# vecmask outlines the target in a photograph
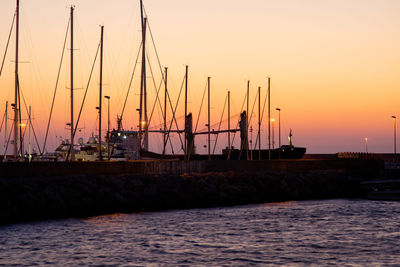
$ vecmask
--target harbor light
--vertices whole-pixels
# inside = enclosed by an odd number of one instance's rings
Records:
[[[273,118],[271,118],[270,121],[272,125],[272,149],[276,148],[275,147],[275,140],[274,131],[274,127],[275,119]]]
[[[281,146],[281,113],[280,115],[281,110],[280,108],[276,108],[277,112],[278,110],[278,115],[279,131],[279,149]]]

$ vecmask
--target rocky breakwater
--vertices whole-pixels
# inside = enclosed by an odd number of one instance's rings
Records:
[[[211,207],[294,200],[336,198],[349,197],[358,197],[360,193],[358,181],[347,174],[332,170],[318,170],[300,174],[238,171],[199,173],[176,175],[139,174],[135,175],[93,175],[43,176],[29,176],[8,178],[0,177],[0,224],[57,218],[82,217],[123,212],[127,213],[141,211]]]

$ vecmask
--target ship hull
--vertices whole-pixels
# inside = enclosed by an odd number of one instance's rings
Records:
[[[260,159],[264,160],[269,159],[269,154],[271,154],[271,159],[302,159],[306,151],[306,148],[300,147],[293,147],[286,146],[288,147],[281,146],[283,147],[275,149],[267,150],[269,149],[253,150],[249,150],[248,153],[249,153],[248,158],[251,159]],[[241,151],[236,149],[231,151],[231,159],[239,159],[243,160],[247,159],[246,151]],[[227,151],[223,149],[223,154],[227,155]]]

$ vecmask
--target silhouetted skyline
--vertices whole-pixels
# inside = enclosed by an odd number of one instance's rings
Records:
[[[344,151],[365,151],[364,138],[368,137],[369,152],[393,152],[393,130],[392,115],[399,116],[398,101],[400,97],[400,17],[400,1],[319,1],[315,0],[297,1],[253,1],[249,3],[236,0],[206,1],[143,1],[162,65],[169,68],[169,88],[172,98],[176,101],[185,70],[184,65],[189,65],[189,110],[196,120],[207,76],[211,76],[213,124],[218,124],[227,91],[231,90],[232,114],[238,116],[246,91],[247,79],[251,84],[250,103],[255,101],[257,87],[261,85],[262,95],[266,94],[267,76],[271,77],[273,117],[277,118],[276,107],[281,108],[282,124],[282,144],[287,143],[288,130],[292,128],[294,145],[307,147],[307,153],[324,153]],[[100,24],[105,27],[104,52],[104,95],[111,95],[112,127],[116,127],[115,115],[120,113],[141,40],[139,6],[139,1],[118,0],[114,1],[78,1],[20,0],[21,9],[20,42],[20,62],[20,76],[21,88],[28,105],[32,106],[36,127],[43,140],[69,15],[69,5],[76,4],[76,88],[85,88],[100,36]],[[66,53],[57,96],[56,108],[50,134],[51,151],[59,141],[56,136],[69,137],[65,125],[68,121],[68,56]],[[98,71],[96,67],[83,117],[81,135],[86,140],[92,133],[96,134],[96,109],[98,94]],[[3,114],[6,101],[13,102],[14,62],[13,34],[1,79],[0,113]],[[3,56],[15,7],[15,0],[7,0],[2,2],[0,30],[0,55]],[[136,129],[138,100],[138,74],[134,80],[124,123],[124,127]],[[157,85],[161,81],[154,51],[150,50],[149,55]],[[266,119],[264,118],[262,146],[266,147]],[[149,87],[149,106],[153,106],[154,89]],[[205,128],[206,115],[203,111],[198,128]],[[84,91],[77,90],[77,111]],[[202,140],[196,139],[198,151],[203,153]],[[226,147],[226,143],[221,135],[218,148]],[[159,124],[160,115],[157,110],[154,115],[155,124]],[[158,147],[160,141],[156,137],[150,146]],[[183,114],[183,101],[177,113]],[[0,132],[0,141],[3,145],[4,133]],[[148,84],[154,86],[149,73]],[[238,120],[232,117],[231,124],[235,125]]]

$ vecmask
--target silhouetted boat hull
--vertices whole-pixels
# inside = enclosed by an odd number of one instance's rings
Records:
[[[271,150],[271,159],[302,159],[307,149],[302,147],[296,147],[287,145],[285,146],[281,146],[281,148]],[[139,153],[142,159],[175,159],[184,160],[184,155],[164,155],[148,151],[143,150]],[[251,160],[251,159],[256,160],[261,156],[261,160],[265,160],[269,159],[269,149],[262,149],[259,154],[259,150],[249,150],[249,155],[248,159]],[[247,160],[246,151],[241,151],[238,149],[231,150],[230,159],[233,160]],[[228,160],[228,150],[224,149],[221,154],[210,155],[211,160]],[[208,155],[200,154],[192,154],[189,159],[192,160],[205,160],[209,159]]]
[[[375,181],[370,181],[362,182],[361,186],[364,190],[366,199],[377,200],[383,200],[400,201],[400,180],[373,180]]]

